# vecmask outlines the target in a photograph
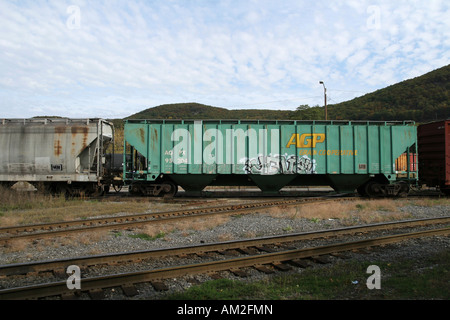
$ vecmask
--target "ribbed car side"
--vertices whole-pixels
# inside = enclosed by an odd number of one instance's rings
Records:
[[[415,166],[407,165],[399,171],[398,163],[400,159],[417,153],[417,130],[414,122],[310,121],[270,121],[210,120],[206,121],[186,120],[126,120],[125,125],[123,181],[130,186],[130,191],[137,194],[156,195],[175,194],[179,185],[185,190],[200,191],[209,186],[258,186],[263,192],[276,193],[286,186],[330,186],[338,192],[359,192],[364,195],[373,196],[387,195],[404,196],[409,192],[409,185],[417,183],[418,173]]]
[[[27,182],[38,188],[42,188],[53,193],[65,193],[69,195],[82,194],[100,194],[108,190],[113,181],[112,173],[108,164],[106,152],[109,145],[113,143],[114,137],[114,128],[112,124],[102,119],[32,118],[34,119],[0,119],[0,126],[0,185],[11,186],[17,182]]]
[[[450,120],[443,121],[439,121],[423,124],[418,127],[419,155],[419,170],[421,174],[420,183],[422,185],[426,185],[430,187],[436,187],[441,189],[445,194],[450,195]]]

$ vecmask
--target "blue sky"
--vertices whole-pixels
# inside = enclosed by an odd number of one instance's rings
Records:
[[[338,103],[423,74],[450,64],[450,2],[446,0],[419,1],[405,0],[358,1],[354,0],[312,1],[290,0],[195,0],[127,1],[123,0],[17,1],[0,0],[0,118],[17,118],[50,115],[81,117],[123,118],[147,108],[169,103],[195,102],[231,109],[249,109],[254,108],[292,110],[302,104],[323,105],[323,88],[319,81],[324,81],[328,91],[329,103]]]

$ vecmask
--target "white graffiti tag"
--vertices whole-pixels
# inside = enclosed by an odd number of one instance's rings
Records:
[[[247,174],[276,175],[277,174],[316,174],[316,160],[312,160],[306,155],[299,158],[294,155],[286,155],[265,156],[261,155],[256,158],[252,158],[250,159],[246,158],[241,161],[245,163],[244,170]]]

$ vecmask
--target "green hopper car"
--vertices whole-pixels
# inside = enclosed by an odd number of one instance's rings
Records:
[[[411,184],[415,184],[418,178],[417,167],[407,164],[400,172],[395,163],[400,157],[415,159],[408,154],[416,154],[417,130],[414,121],[394,122],[354,121],[269,121],[257,120],[126,120],[124,127],[124,181],[132,193],[158,196],[175,194],[179,186],[188,191],[200,191],[209,186],[258,186],[263,192],[275,193],[287,186],[330,186],[339,193],[358,191],[362,195],[374,196],[383,195],[403,196],[408,194]]]

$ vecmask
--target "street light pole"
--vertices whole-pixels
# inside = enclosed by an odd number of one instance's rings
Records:
[[[318,82],[323,85],[324,89],[324,99],[325,115],[325,120],[327,120],[327,98],[326,89],[325,85],[323,81]]]

